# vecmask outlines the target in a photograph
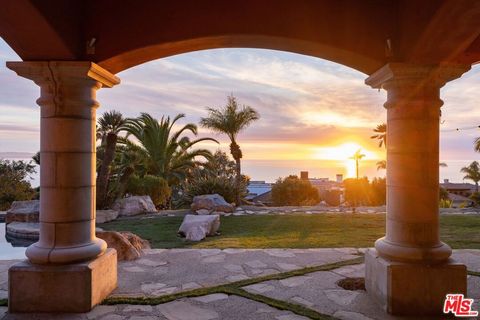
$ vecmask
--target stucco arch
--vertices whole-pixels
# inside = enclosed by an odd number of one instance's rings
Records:
[[[245,48],[266,49],[283,51],[307,55],[331,61],[350,67],[368,75],[369,70],[374,70],[382,65],[382,62],[361,54],[353,52],[340,48],[325,44],[292,38],[258,35],[234,34],[236,35],[222,35],[189,39],[166,43],[162,43],[131,50],[101,61],[97,64],[114,73],[117,73],[146,62],[170,56],[194,51],[211,49],[226,48]]]

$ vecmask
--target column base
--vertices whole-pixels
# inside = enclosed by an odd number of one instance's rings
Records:
[[[451,259],[444,263],[431,265],[418,263],[393,262],[380,257],[375,249],[369,249],[365,255],[365,266],[366,270],[365,283],[368,294],[388,313],[396,315],[436,315],[443,314],[443,304],[447,293],[461,293],[466,295],[467,287],[467,273],[466,266]]]
[[[117,255],[115,249],[108,249],[105,253],[96,259],[79,263],[64,265],[35,265],[26,260],[12,266],[9,270],[9,301],[8,305],[10,313],[81,313],[88,312],[110,294],[117,286]]]

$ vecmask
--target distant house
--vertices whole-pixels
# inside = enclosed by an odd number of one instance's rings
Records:
[[[452,193],[448,193],[448,197],[452,202],[452,206],[453,208],[466,207],[472,206],[474,205],[474,201],[473,201],[469,198],[464,196]]]
[[[250,181],[247,187],[248,193],[246,197],[247,200],[252,201],[261,201],[255,199],[265,194],[270,193],[270,197],[271,199],[271,195],[272,183],[268,183],[264,181]]]
[[[329,205],[333,206],[337,206],[343,202],[343,196],[344,192],[343,183],[343,174],[336,174],[336,179],[337,180],[333,181],[328,178],[309,178],[308,171],[302,171],[300,175],[301,179],[307,180],[318,190],[320,197],[326,201]]]
[[[440,183],[440,187],[441,187],[447,191],[448,193],[465,197],[469,197],[470,195],[476,191],[476,187],[474,184],[468,183],[450,183],[448,179],[444,179],[444,183]]]

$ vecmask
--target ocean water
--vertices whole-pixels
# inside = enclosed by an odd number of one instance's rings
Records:
[[[343,174],[345,178],[353,177],[355,173],[353,160],[338,161],[334,160],[261,160],[244,160],[242,163],[242,169],[244,173],[251,177],[252,180],[264,180],[268,182],[273,182],[279,177],[284,177],[291,174],[299,175],[301,171],[309,171],[309,178],[326,178],[335,179],[336,174]],[[449,179],[452,182],[462,182],[464,176],[459,170],[474,160],[445,160],[448,166],[439,168],[440,183],[445,179]],[[359,176],[368,176],[370,180],[375,177],[385,177],[385,170],[377,170],[376,165],[377,160],[366,160],[360,162],[359,169]]]
[[[301,171],[309,171],[309,178],[328,178],[334,181],[336,174],[343,174],[344,178],[355,177],[355,168],[353,160],[256,160],[244,159],[242,162],[242,171],[253,180],[262,180],[268,182],[274,182],[280,177],[285,177],[289,175],[299,175]],[[442,160],[449,166],[439,168],[440,178],[441,183],[444,179],[448,179],[452,182],[462,182],[464,174],[460,173],[460,169],[475,160]],[[370,179],[377,177],[385,177],[385,170],[377,170],[376,165],[377,160],[362,160],[359,165],[359,176],[366,176]],[[34,187],[39,186],[40,180],[39,167],[37,166],[37,172],[30,177],[31,182]],[[19,160],[30,161],[30,158],[10,158],[13,160]]]

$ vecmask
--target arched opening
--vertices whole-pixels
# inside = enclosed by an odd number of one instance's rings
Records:
[[[194,51],[221,48],[253,48],[285,51],[307,55],[336,62],[360,71],[366,74],[378,68],[382,64],[377,61],[366,56],[344,48],[318,42],[304,40],[292,38],[286,38],[271,36],[236,34],[238,35],[225,35],[197,38],[151,45],[127,51],[106,59],[99,62],[101,66],[116,73],[143,63],[170,56]]]

